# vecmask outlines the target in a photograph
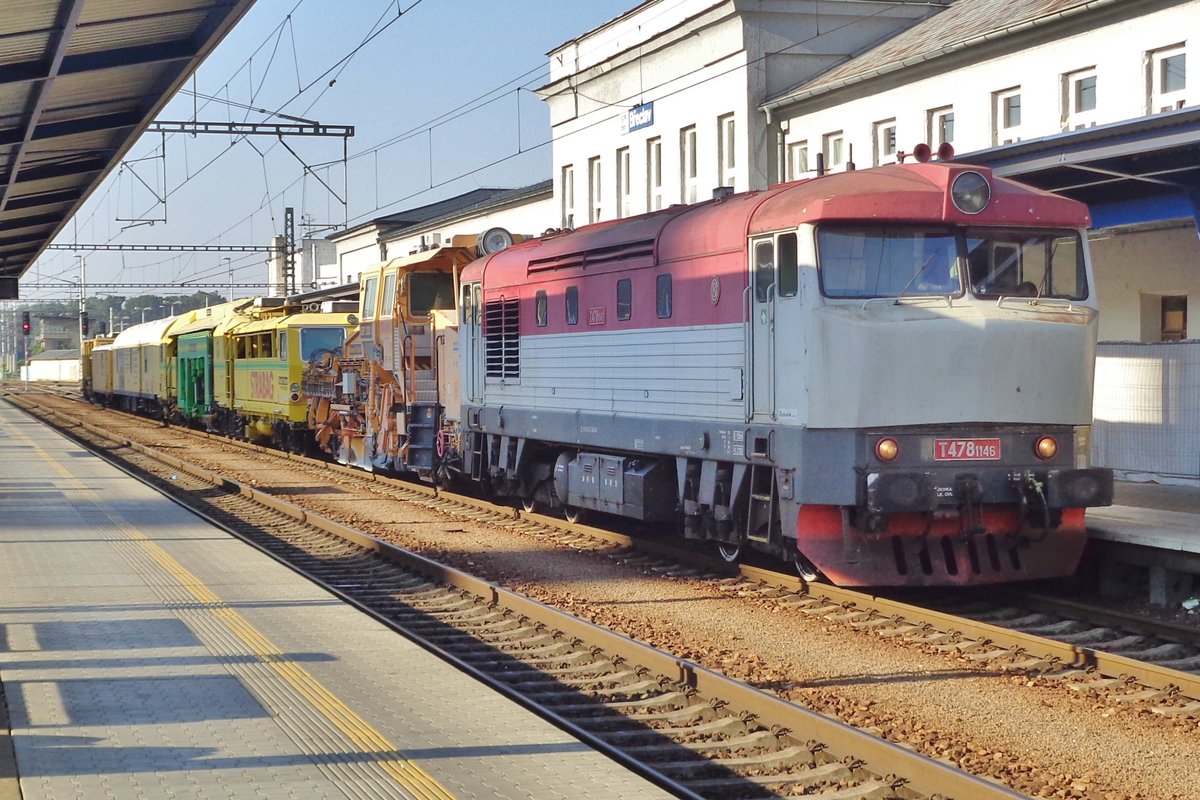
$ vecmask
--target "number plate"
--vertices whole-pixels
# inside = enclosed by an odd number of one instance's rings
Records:
[[[935,439],[934,444],[934,460],[941,461],[1001,460],[1001,441],[997,438],[992,439]]]

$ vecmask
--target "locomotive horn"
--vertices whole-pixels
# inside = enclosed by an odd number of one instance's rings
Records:
[[[939,160],[949,160],[953,158],[955,153],[953,146],[948,142],[942,142],[939,146],[937,152],[937,156]]]
[[[913,149],[912,155],[917,162],[922,163],[927,163],[930,159],[932,154],[931,149],[926,143],[918,143]]]

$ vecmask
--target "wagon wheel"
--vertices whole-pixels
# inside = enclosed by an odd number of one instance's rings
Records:
[[[531,496],[521,497],[521,508],[526,513],[535,513],[540,511],[540,505],[534,497]]]
[[[716,551],[721,560],[728,564],[735,564],[740,560],[742,552],[742,542],[734,542],[716,541]]]
[[[573,524],[580,524],[585,518],[585,509],[576,506],[568,505],[563,505],[563,515],[567,522]]]
[[[822,576],[820,571],[798,548],[792,550],[791,559],[792,565],[801,579],[807,583],[813,583],[819,580]]]

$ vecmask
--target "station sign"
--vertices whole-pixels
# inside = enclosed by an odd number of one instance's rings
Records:
[[[654,121],[654,105],[652,101],[634,107],[620,116],[621,132],[623,134],[652,126]]]

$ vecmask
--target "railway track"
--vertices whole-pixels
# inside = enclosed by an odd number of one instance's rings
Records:
[[[1087,693],[1117,706],[1146,709],[1165,718],[1200,718],[1200,630],[1013,589],[989,593],[989,599],[974,598],[969,603],[941,598],[920,605],[886,596],[821,584],[810,584],[774,569],[743,564],[731,575],[728,566],[676,545],[512,509],[401,480],[186,429],[174,429],[181,434],[221,442],[261,454],[264,458],[283,459],[296,468],[338,472],[339,478],[434,509],[552,538],[564,547],[598,549],[649,572],[685,578],[703,576],[719,579],[723,593],[752,598],[819,617],[850,629],[958,657],[976,666],[1032,674],[1074,693]],[[141,418],[119,414],[135,424],[155,425]]]
[[[62,414],[35,409],[29,397],[8,398],[13,402],[285,563],[642,774],[683,797],[817,796],[833,800],[860,798],[994,798],[1019,796],[1008,790],[789,703],[747,685],[649,647],[481,579],[405,551],[292,504]]]

